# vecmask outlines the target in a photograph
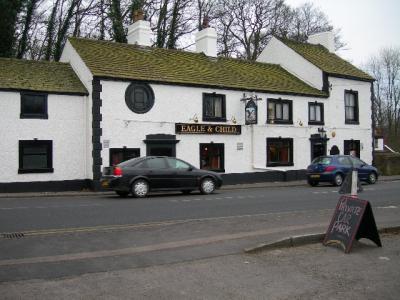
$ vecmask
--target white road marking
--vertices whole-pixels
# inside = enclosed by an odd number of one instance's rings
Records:
[[[383,209],[396,209],[399,207],[395,206],[387,206],[385,207],[378,207],[376,208]]]

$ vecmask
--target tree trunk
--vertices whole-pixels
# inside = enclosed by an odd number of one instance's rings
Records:
[[[4,0],[0,2],[0,57],[12,57],[14,53],[15,31],[17,20],[18,15],[21,10],[23,1],[19,0]]]
[[[36,7],[35,7],[38,1],[39,0],[30,0],[27,4],[27,10],[25,18],[24,27],[19,46],[19,49],[17,54],[17,58],[22,59],[26,51],[28,37],[28,33],[31,25],[33,15]]]
[[[123,23],[123,19],[121,11],[120,0],[109,0],[111,1],[110,12],[109,16],[111,20],[112,24],[112,28],[115,42],[126,43],[127,43],[127,39],[124,30]]]
[[[55,22],[58,9],[60,0],[56,0],[56,1],[53,6],[53,8],[48,21],[47,32],[46,34],[47,44],[45,52],[45,60],[49,61],[51,58],[53,50],[54,36]]]

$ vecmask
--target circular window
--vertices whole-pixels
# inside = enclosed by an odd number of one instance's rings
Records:
[[[147,84],[135,83],[131,83],[128,87],[125,94],[125,99],[126,103],[130,110],[136,113],[142,114],[147,112],[151,109],[154,104],[154,95],[153,91],[149,85]]]

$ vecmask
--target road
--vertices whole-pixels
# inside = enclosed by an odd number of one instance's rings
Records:
[[[247,247],[289,235],[325,232],[339,197],[336,187],[324,186],[314,188],[301,186],[286,188],[261,188],[221,190],[214,194],[205,196],[199,194],[187,195],[178,194],[156,195],[144,199],[124,198],[107,195],[76,197],[56,197],[0,199],[0,245],[0,281],[8,281],[37,278],[53,278],[77,275],[92,272],[99,272],[156,265],[236,253]],[[360,198],[371,201],[378,227],[400,225],[400,185],[398,181],[388,181],[365,186]]]

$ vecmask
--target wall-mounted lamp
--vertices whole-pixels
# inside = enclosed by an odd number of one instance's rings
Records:
[[[232,116],[230,121],[234,124],[238,123],[237,122],[237,121],[235,117],[236,116]]]
[[[303,122],[300,120],[298,120],[299,127],[300,125],[302,127],[303,126]]]
[[[192,118],[189,119],[189,120],[194,122],[197,123],[198,123],[198,117],[196,113]]]
[[[326,132],[324,128],[323,127],[319,127],[321,128],[318,128],[318,132],[321,138],[326,138]]]

